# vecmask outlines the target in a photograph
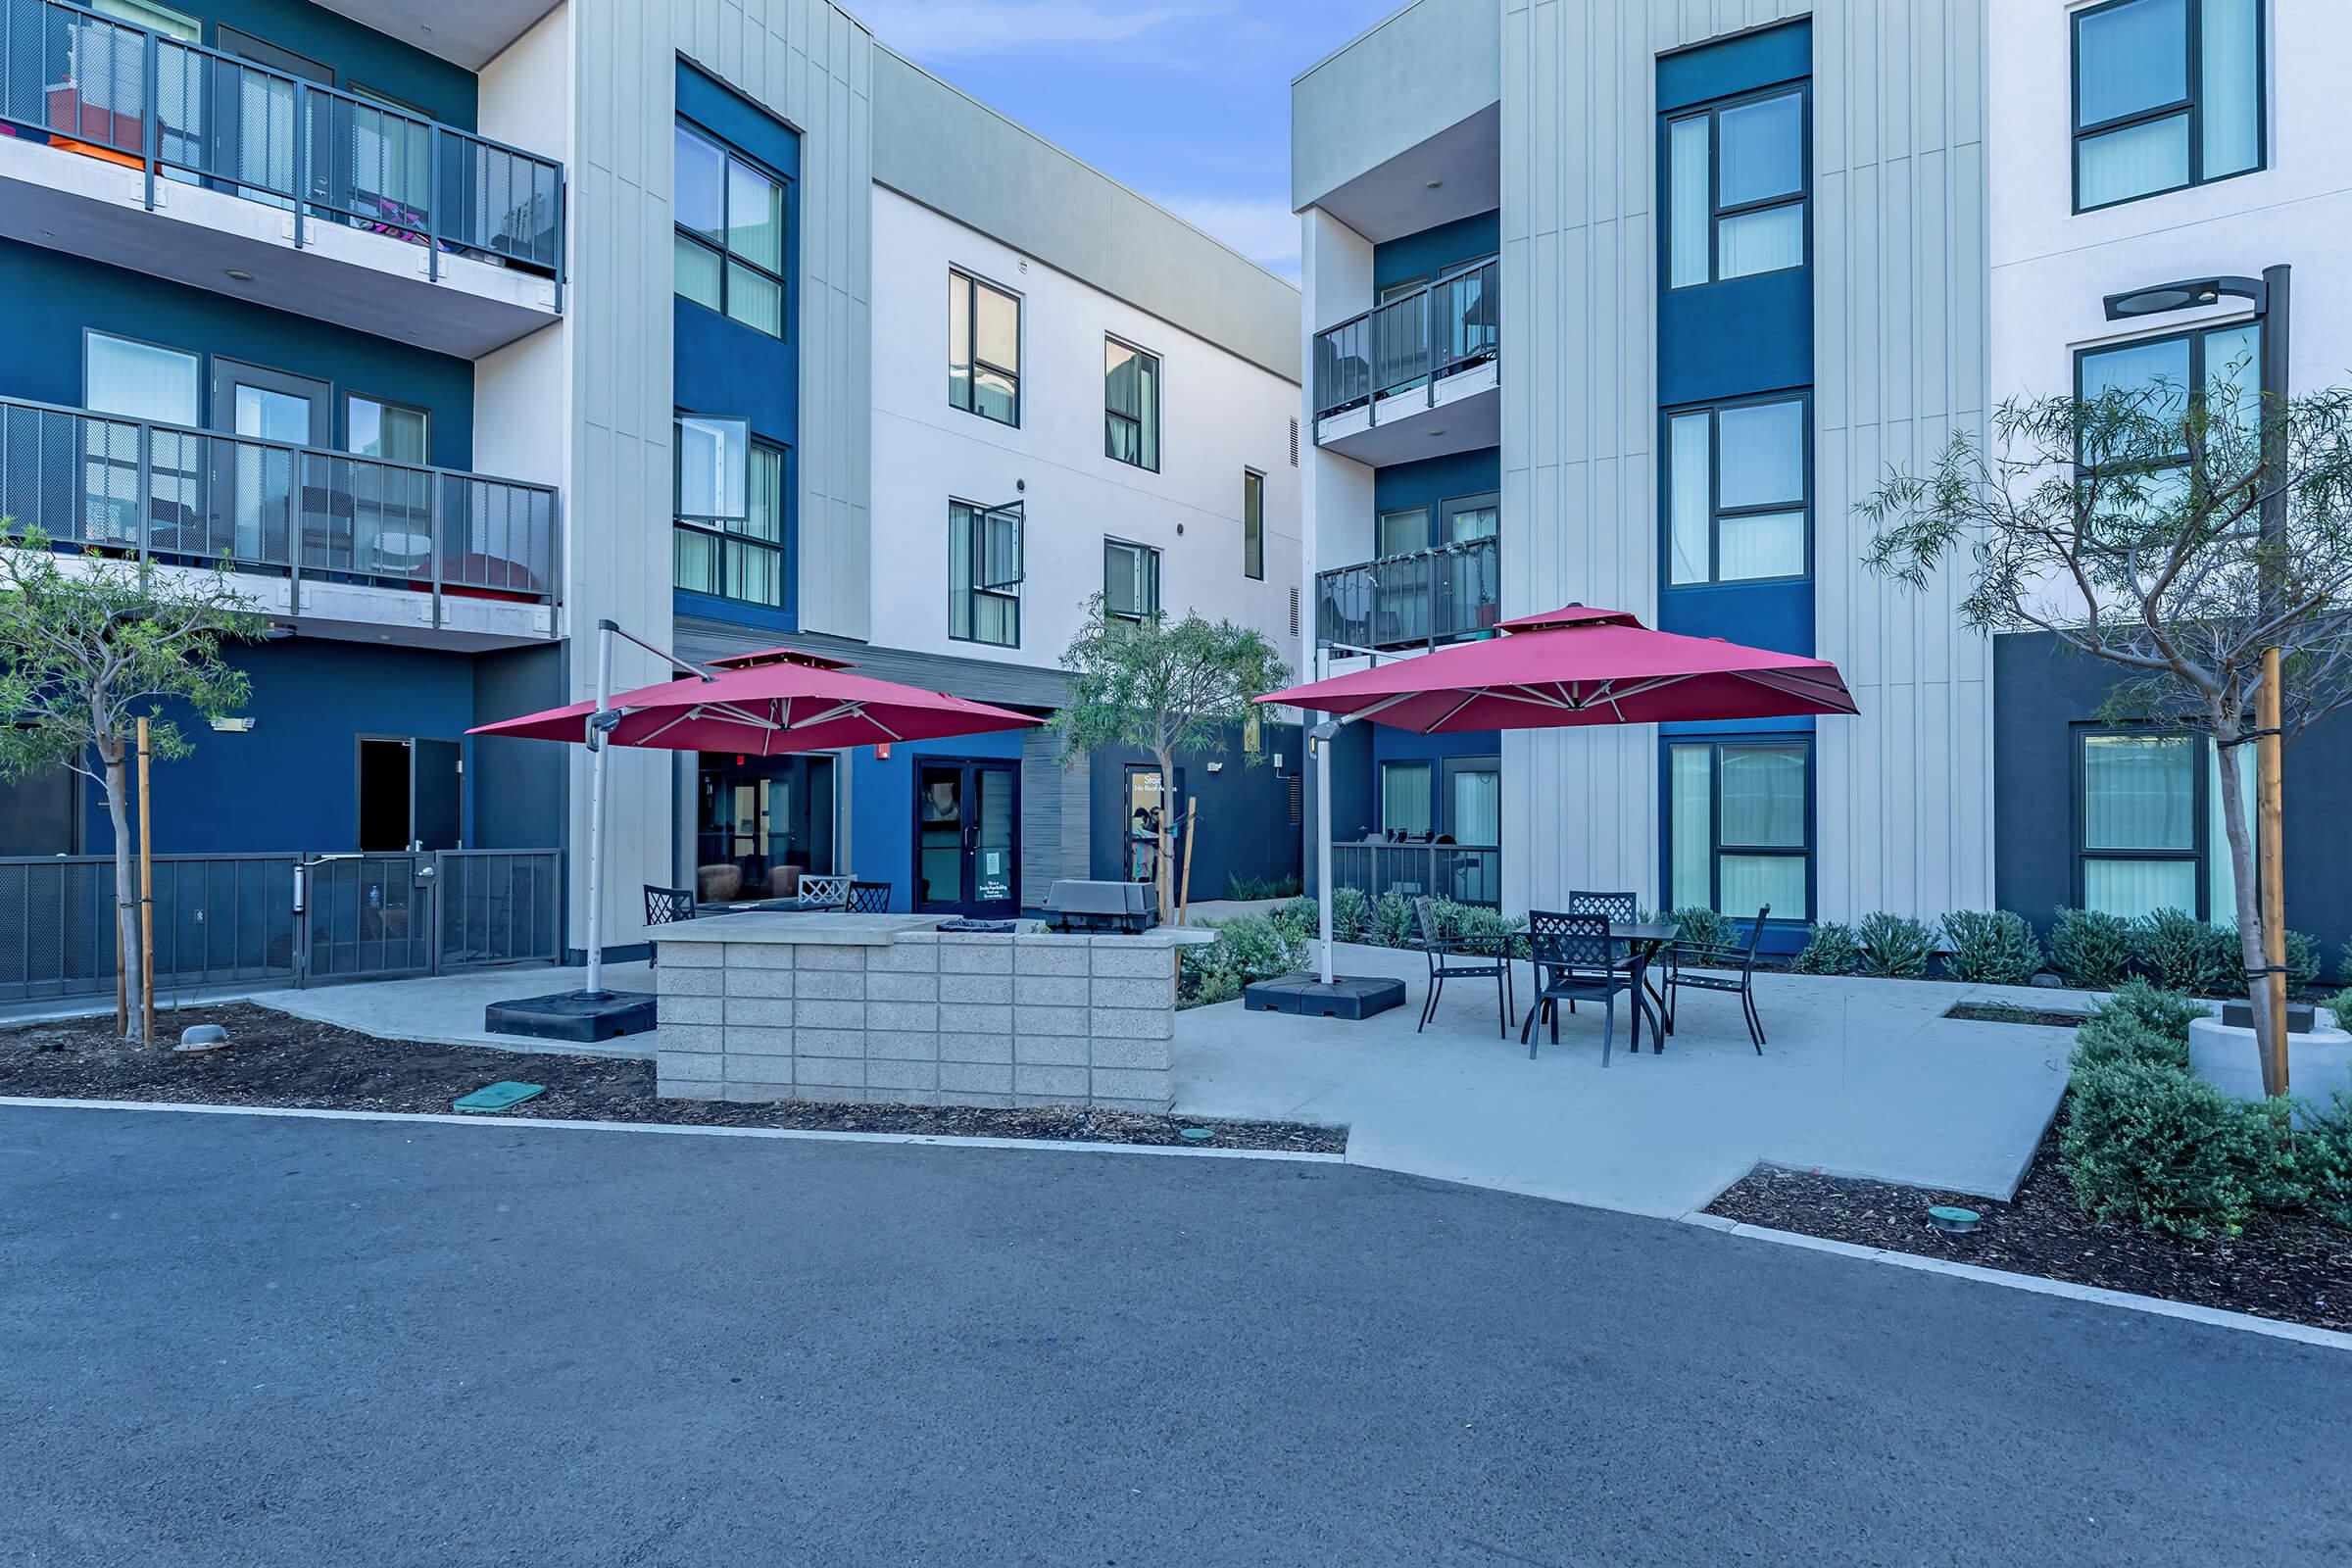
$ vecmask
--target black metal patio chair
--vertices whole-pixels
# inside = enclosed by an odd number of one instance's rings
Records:
[[[1422,1032],[1434,1016],[1445,981],[1449,978],[1494,979],[1497,986],[1500,1037],[1507,1040],[1509,1018],[1515,1014],[1515,998],[1508,936],[1501,933],[1470,934],[1448,940],[1439,934],[1433,899],[1425,895],[1413,901],[1429,969],[1425,1001],[1416,1032]]]
[[[698,913],[695,892],[693,888],[666,888],[647,883],[643,888],[645,912],[644,923],[648,928],[696,918]],[[658,966],[658,944],[649,942],[649,964]]]
[[[1605,892],[1571,890],[1568,896],[1567,912],[1575,914],[1600,914],[1615,922],[1631,922],[1639,917],[1639,896],[1633,891],[1611,891]],[[1573,999],[1570,1004],[1570,1013],[1576,1012]]]
[[[1540,993],[1523,1024],[1522,1041],[1530,1044],[1531,1060],[1538,1054],[1532,1031],[1540,1016],[1549,1017],[1552,1043],[1558,1044],[1559,1002],[1597,1001],[1604,1004],[1603,1067],[1607,1066],[1613,1040],[1615,996],[1632,991],[1639,983],[1639,969],[1630,958],[1620,958],[1607,915],[1533,910],[1529,916],[1529,942]],[[1632,1002],[1632,1050],[1639,1051],[1642,1011],[1638,995]]]
[[[1680,988],[1739,995],[1744,1017],[1756,1054],[1761,1054],[1765,1035],[1753,995],[1752,980],[1761,938],[1771,908],[1767,904],[1755,915],[1744,950],[1734,944],[1676,943],[1669,953],[1667,963],[1667,1018],[1670,1024],[1678,1008]],[[1695,965],[1703,970],[1728,972],[1687,973],[1686,965]]]
[[[846,906],[847,912],[858,914],[879,914],[888,912],[891,900],[892,884],[885,882],[853,881],[848,886]]]

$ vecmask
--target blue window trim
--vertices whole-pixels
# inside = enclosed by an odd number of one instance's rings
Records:
[[[1818,906],[1818,856],[1820,845],[1817,806],[1817,751],[1812,730],[1707,729],[1703,731],[1660,733],[1658,754],[1659,854],[1658,868],[1661,905],[1674,907],[1673,867],[1673,791],[1671,748],[1680,745],[1709,745],[1715,754],[1710,762],[1710,842],[1709,907],[1720,906],[1720,860],[1725,849],[1720,836],[1721,773],[1720,749],[1725,745],[1796,745],[1802,748],[1805,763],[1805,806],[1806,841],[1802,856],[1805,863],[1806,914],[1793,917],[1776,914],[1766,921],[1766,930],[1801,930],[1813,922]],[[1753,912],[1721,911],[1729,918],[1743,922],[1753,919]],[[1765,853],[1791,855],[1787,850],[1771,849]]]
[[[1814,262],[1814,162],[1812,155],[1814,129],[1811,78],[1808,74],[1658,113],[1655,155],[1657,161],[1656,285],[1661,298],[1809,270]],[[1800,181],[1797,193],[1725,208],[1720,201],[1720,117],[1723,111],[1791,93],[1798,94],[1800,117]],[[1705,280],[1678,286],[1672,283],[1671,234],[1672,207],[1670,134],[1673,123],[1705,116],[1709,122],[1708,169],[1707,273]],[[1802,207],[1802,258],[1796,265],[1729,278],[1720,277],[1717,227],[1724,217],[1792,205]]]
[[[2082,21],[2134,4],[2140,0],[2106,0],[2069,14],[2070,133],[2070,187],[2075,215],[2107,210],[2182,190],[2265,172],[2269,167],[2267,44],[2269,0],[2254,0],[2255,124],[2255,162],[2247,168],[2208,177],[2203,172],[2203,5],[2200,0],[2185,0],[2183,8],[2187,33],[2184,63],[2184,98],[2084,125],[2082,121]],[[2185,181],[2088,206],[2082,204],[2081,148],[2084,140],[2121,129],[2173,118],[2185,113],[2189,177]]]
[[[1815,574],[1816,487],[1813,387],[1802,385],[1660,409],[1658,428],[1657,515],[1658,567],[1657,586],[1662,593],[1746,588],[1750,586],[1811,581]],[[1769,577],[1724,579],[1719,576],[1720,488],[1721,451],[1718,416],[1722,410],[1793,401],[1801,404],[1803,440],[1802,466],[1805,568],[1801,572]],[[1680,584],[1672,580],[1671,544],[1672,511],[1672,420],[1699,413],[1710,414],[1709,485],[1709,577]],[[1766,514],[1790,510],[1785,506],[1735,509],[1735,514]]]

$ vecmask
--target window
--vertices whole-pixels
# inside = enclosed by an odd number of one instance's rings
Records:
[[[1444,543],[1456,544],[1494,538],[1498,530],[1498,494],[1494,491],[1480,494],[1448,499],[1441,504],[1441,536]]]
[[[1500,773],[1498,758],[1488,756],[1445,760],[1445,813],[1443,830],[1462,846],[1492,848],[1499,845],[1500,802]]]
[[[1019,425],[1020,299],[960,272],[950,271],[950,401],[954,407],[1014,426]]]
[[[1801,577],[1809,571],[1808,449],[1808,401],[1800,394],[1670,413],[1667,416],[1666,503],[1664,507],[1668,580],[1671,585]]]
[[[1666,128],[1668,287],[1681,288],[1801,267],[1807,263],[1807,93],[1800,86],[1714,106],[1669,120]]]
[[[2187,416],[2192,396],[2206,400],[2217,417],[2238,422],[2250,457],[2260,418],[2261,323],[2244,321],[2079,352],[2077,356],[2077,398],[2092,402],[2110,394],[2135,399],[2137,410],[2158,420],[2179,421],[2179,443],[2172,456],[2176,470],[2134,471],[2131,467],[2155,456],[2132,444],[2127,466],[2128,492],[2159,506],[2167,493],[2184,483],[2189,457]],[[2078,462],[2093,472],[2104,453],[2078,451]],[[2217,463],[2228,464],[2228,453],[2215,453]]]
[[[2226,837],[2219,750],[2203,737],[2147,730],[2077,727],[2076,882],[2079,906],[2132,919],[2169,907],[2233,925],[2234,876]],[[2255,797],[2252,747],[2234,747],[2237,787],[2251,822]]]
[[[1376,514],[1376,558],[1386,558],[1419,552],[1431,548],[1430,509],[1424,506],[1383,511]]]
[[[675,185],[674,286],[677,294],[773,337],[785,336],[785,181],[680,121],[674,130]]]
[[[143,27],[184,42],[201,44],[202,28],[196,19],[176,10],[139,0],[94,0],[90,8],[101,15]]]
[[[2075,208],[2082,212],[2254,171],[2264,166],[2261,0],[2115,0],[2074,14]]]
[[[1159,588],[1160,553],[1152,547],[1106,539],[1103,548],[1103,592],[1106,611],[1114,616],[1138,620],[1157,615],[1160,610]]]
[[[1385,761],[1380,764],[1380,827],[1385,832],[1423,836],[1432,835],[1436,830],[1431,762],[1424,760],[1412,761]]]
[[[1243,571],[1248,578],[1263,580],[1264,575],[1264,475],[1252,469],[1245,469],[1243,489]]]
[[[1020,586],[1024,578],[1023,503],[986,509],[961,502],[951,502],[949,526],[950,634],[955,639],[1010,647],[1019,646]]]
[[[1670,906],[1706,906],[1738,919],[1748,919],[1768,905],[1776,920],[1809,919],[1809,743],[1803,741],[1726,739],[1668,743]]]
[[[355,394],[346,399],[347,450],[356,455],[419,466],[427,463],[428,415],[424,411]]]
[[[189,426],[200,423],[199,397],[200,368],[198,355],[91,331],[85,338],[84,407],[96,412]]]
[[[1134,347],[1105,338],[1105,428],[1106,456],[1118,461],[1155,471],[1159,468],[1160,365],[1158,358]]]
[[[673,581],[677,588],[777,609],[785,606],[784,523],[787,510],[788,464],[785,449],[750,438],[744,420],[682,416],[677,419]]]

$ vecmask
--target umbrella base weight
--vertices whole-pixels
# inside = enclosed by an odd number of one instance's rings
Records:
[[[1312,976],[1298,975],[1252,983],[1244,989],[1245,1009],[1276,1011],[1307,1016],[1321,1016],[1361,1021],[1404,1003],[1406,994],[1404,983],[1392,977],[1337,976],[1328,986]]]
[[[620,1036],[653,1031],[657,1024],[656,997],[649,993],[612,991],[597,994],[576,991],[492,1004],[484,1009],[486,1032],[566,1042],[593,1043]]]

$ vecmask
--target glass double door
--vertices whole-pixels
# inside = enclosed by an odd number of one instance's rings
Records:
[[[1012,761],[922,760],[916,770],[914,907],[919,911],[951,912],[987,917],[1008,917],[1018,913],[1018,765]]]

